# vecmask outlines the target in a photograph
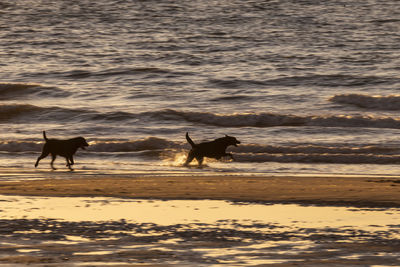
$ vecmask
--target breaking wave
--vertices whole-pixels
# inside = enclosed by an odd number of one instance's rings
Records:
[[[375,96],[360,94],[339,94],[341,95],[336,95],[329,99],[330,101],[342,104],[354,105],[358,107],[369,109],[386,110],[400,110],[400,95],[387,95],[389,96],[373,95]]]
[[[237,163],[266,163],[270,162],[291,163],[319,163],[342,164],[400,164],[400,147],[379,145],[354,145],[334,144],[328,145],[314,144],[280,145],[245,144],[238,147],[231,147],[227,149],[232,153]],[[156,137],[150,137],[143,139],[124,141],[114,141],[98,140],[89,142],[90,146],[84,151],[80,151],[80,154],[99,156],[100,152],[103,158],[109,156],[114,158],[119,157],[151,158],[156,161],[169,159],[174,160],[178,154],[186,159],[186,154],[190,147],[186,142],[179,142]],[[22,153],[35,152],[39,153],[43,145],[43,141],[2,141],[0,144],[0,153]]]

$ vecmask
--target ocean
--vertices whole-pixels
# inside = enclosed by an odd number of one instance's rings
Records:
[[[120,172],[157,175],[206,174],[297,174],[398,175],[400,171],[400,6],[396,0],[329,0],[325,1],[305,0],[218,0],[175,1],[167,0],[16,0],[0,1],[0,170],[31,171],[44,143],[42,131],[50,138],[86,137],[90,145],[86,150],[79,150],[75,157],[75,170],[79,172],[107,173]],[[185,138],[186,131],[196,143],[229,135],[241,141],[240,146],[228,148],[236,160],[207,160],[203,168],[182,166],[190,147]],[[50,172],[49,157],[40,162],[37,172]],[[67,171],[64,158],[55,160],[56,172]]]

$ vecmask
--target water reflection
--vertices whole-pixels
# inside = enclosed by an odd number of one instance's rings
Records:
[[[0,261],[11,263],[16,259],[21,260],[29,257],[39,261],[44,258],[49,259],[53,262],[63,258],[65,262],[72,262],[80,265],[89,263],[101,265],[119,265],[127,263],[155,263],[203,266],[217,266],[227,264],[231,266],[256,266],[262,264],[307,263],[311,260],[317,265],[333,259],[344,265],[367,259],[374,264],[397,262],[400,258],[400,216],[399,209],[361,209],[341,207],[322,207],[291,205],[267,205],[208,200],[182,201],[140,200],[109,198],[92,198],[32,197],[2,196],[0,222],[2,231],[0,235]]]
[[[397,224],[400,218],[399,209],[384,209],[380,208],[364,209],[345,207],[331,207],[305,206],[290,204],[277,204],[271,205],[261,204],[232,202],[215,200],[142,200],[96,197],[72,197],[34,197],[2,196],[2,201],[0,218],[23,218],[27,219],[46,218],[76,222],[83,221],[115,221],[124,220],[128,222],[145,223],[153,223],[159,225],[166,225],[200,223],[213,224],[217,222],[222,225],[238,222],[242,224],[258,228],[260,224],[276,224],[300,227],[353,227],[362,228],[366,230],[379,229],[391,224]]]

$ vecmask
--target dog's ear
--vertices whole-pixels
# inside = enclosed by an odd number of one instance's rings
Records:
[[[229,136],[225,134],[225,137],[227,137]]]

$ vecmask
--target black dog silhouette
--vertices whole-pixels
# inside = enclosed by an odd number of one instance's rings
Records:
[[[190,137],[188,133],[186,133],[186,138],[188,142],[192,147],[188,154],[187,160],[184,164],[186,167],[195,157],[198,162],[199,166],[201,166],[203,161],[204,157],[219,159],[225,156],[229,156],[233,159],[232,153],[226,153],[226,148],[231,145],[236,146],[241,143],[236,138],[226,135],[225,137],[219,138],[213,141],[200,143],[201,144],[195,144]]]
[[[40,160],[51,154],[52,158],[50,165],[54,171],[55,169],[53,163],[58,155],[65,157],[67,162],[67,167],[72,170],[71,166],[74,164],[73,156],[79,148],[85,149],[85,147],[89,146],[84,137],[78,137],[66,140],[52,139],[48,139],[44,130],[43,132],[43,136],[46,142],[43,147],[42,153],[38,158],[35,164],[36,168],[38,165]]]

